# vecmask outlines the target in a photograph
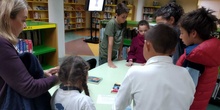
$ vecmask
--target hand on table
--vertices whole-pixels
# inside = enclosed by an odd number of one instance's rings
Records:
[[[112,61],[110,62],[108,62],[108,66],[112,68],[117,68],[117,65],[116,67]]]
[[[130,63],[130,61],[125,65],[128,66],[132,66],[133,64],[132,60]]]

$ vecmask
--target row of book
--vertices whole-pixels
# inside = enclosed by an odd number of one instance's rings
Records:
[[[217,98],[218,92],[220,92],[220,79],[218,79],[216,83],[216,85],[212,95],[212,98],[215,99]],[[220,97],[219,95],[219,99],[220,101]]]
[[[64,3],[78,3],[78,0],[64,0]]]
[[[76,17],[82,17],[83,13],[81,12],[75,12],[75,16],[74,17],[73,13],[68,12],[64,12],[64,16],[65,18]]]
[[[216,104],[214,105],[220,106],[220,78],[219,78],[216,83],[216,85],[211,98],[210,101],[211,104]]]
[[[71,24],[65,24],[65,30],[76,28],[84,28],[82,24],[73,24],[75,25]]]
[[[85,11],[85,9],[81,6],[74,7],[72,6],[64,6],[64,10],[67,11]]]
[[[32,41],[32,44],[33,46],[42,45],[42,39],[40,30],[35,30],[31,31],[24,31],[20,34],[18,38],[21,39],[28,39]]]
[[[17,52],[21,54],[21,53],[28,52],[33,53],[33,47],[32,40],[28,39],[19,39],[17,45],[16,44],[15,48],[17,51]]]

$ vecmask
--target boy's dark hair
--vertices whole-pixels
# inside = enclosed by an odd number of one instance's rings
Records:
[[[123,3],[119,3],[116,8],[116,11],[117,15],[120,15],[124,13],[129,13],[129,8]]]
[[[218,20],[215,15],[212,15],[213,11],[209,9],[203,7],[188,13],[181,18],[179,22],[179,25],[183,28],[188,32],[188,34],[193,30],[195,30],[198,34],[201,39],[206,40],[212,37],[211,34],[215,32],[216,32],[217,28],[217,22]]]
[[[179,5],[174,2],[171,2],[169,3],[164,6],[163,6],[155,12],[155,17],[161,16],[163,19],[169,20],[171,18],[169,17],[174,17],[175,21],[174,20],[174,25],[176,25],[178,21],[184,13],[184,11],[182,7],[182,6]]]
[[[139,20],[138,27],[138,29],[140,25],[141,26],[145,25],[149,28],[150,28],[149,23],[145,20],[141,20],[140,22]]]
[[[150,29],[145,33],[145,40],[148,41],[152,43],[153,47],[157,53],[167,54],[171,55],[175,49],[178,39],[176,31],[171,27],[165,24],[159,24]]]
[[[70,83],[72,85],[78,85],[82,87],[79,87],[80,89],[83,88],[83,89],[85,92],[85,94],[89,96],[89,93],[87,83],[87,78],[89,67],[88,63],[81,58],[82,57],[76,56],[70,56],[66,58],[63,62],[60,67],[60,69],[58,73],[58,76],[60,80],[63,84],[68,84]],[[79,82],[83,83],[81,84],[83,85],[79,85]]]

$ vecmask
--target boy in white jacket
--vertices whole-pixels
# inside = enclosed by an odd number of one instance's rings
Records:
[[[133,99],[133,106],[135,110],[188,110],[194,98],[195,88],[194,84],[191,77],[186,69],[182,67],[174,65],[170,56],[174,52],[177,41],[177,33],[170,27],[164,24],[158,24],[158,25],[149,30],[145,35],[145,40],[143,52],[144,57],[147,61],[144,66],[133,66],[129,69],[125,78],[121,85],[118,93],[117,94],[115,104],[113,105],[113,109],[118,110],[123,110],[130,105]]]

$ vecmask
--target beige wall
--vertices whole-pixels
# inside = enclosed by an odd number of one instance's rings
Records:
[[[198,8],[198,4],[197,6],[198,2],[198,0],[177,0],[177,3],[181,5],[183,8],[185,12],[189,12]]]
[[[220,18],[220,0],[199,0],[198,5],[199,7],[203,7],[202,6],[213,10],[216,12],[212,14],[215,14],[218,18],[219,20]]]
[[[182,6],[185,12],[187,12],[197,9],[198,0],[176,0],[176,2]],[[162,6],[168,3],[170,0],[157,0],[160,4],[160,6]],[[146,0],[145,5],[148,6],[152,6],[154,0]]]

